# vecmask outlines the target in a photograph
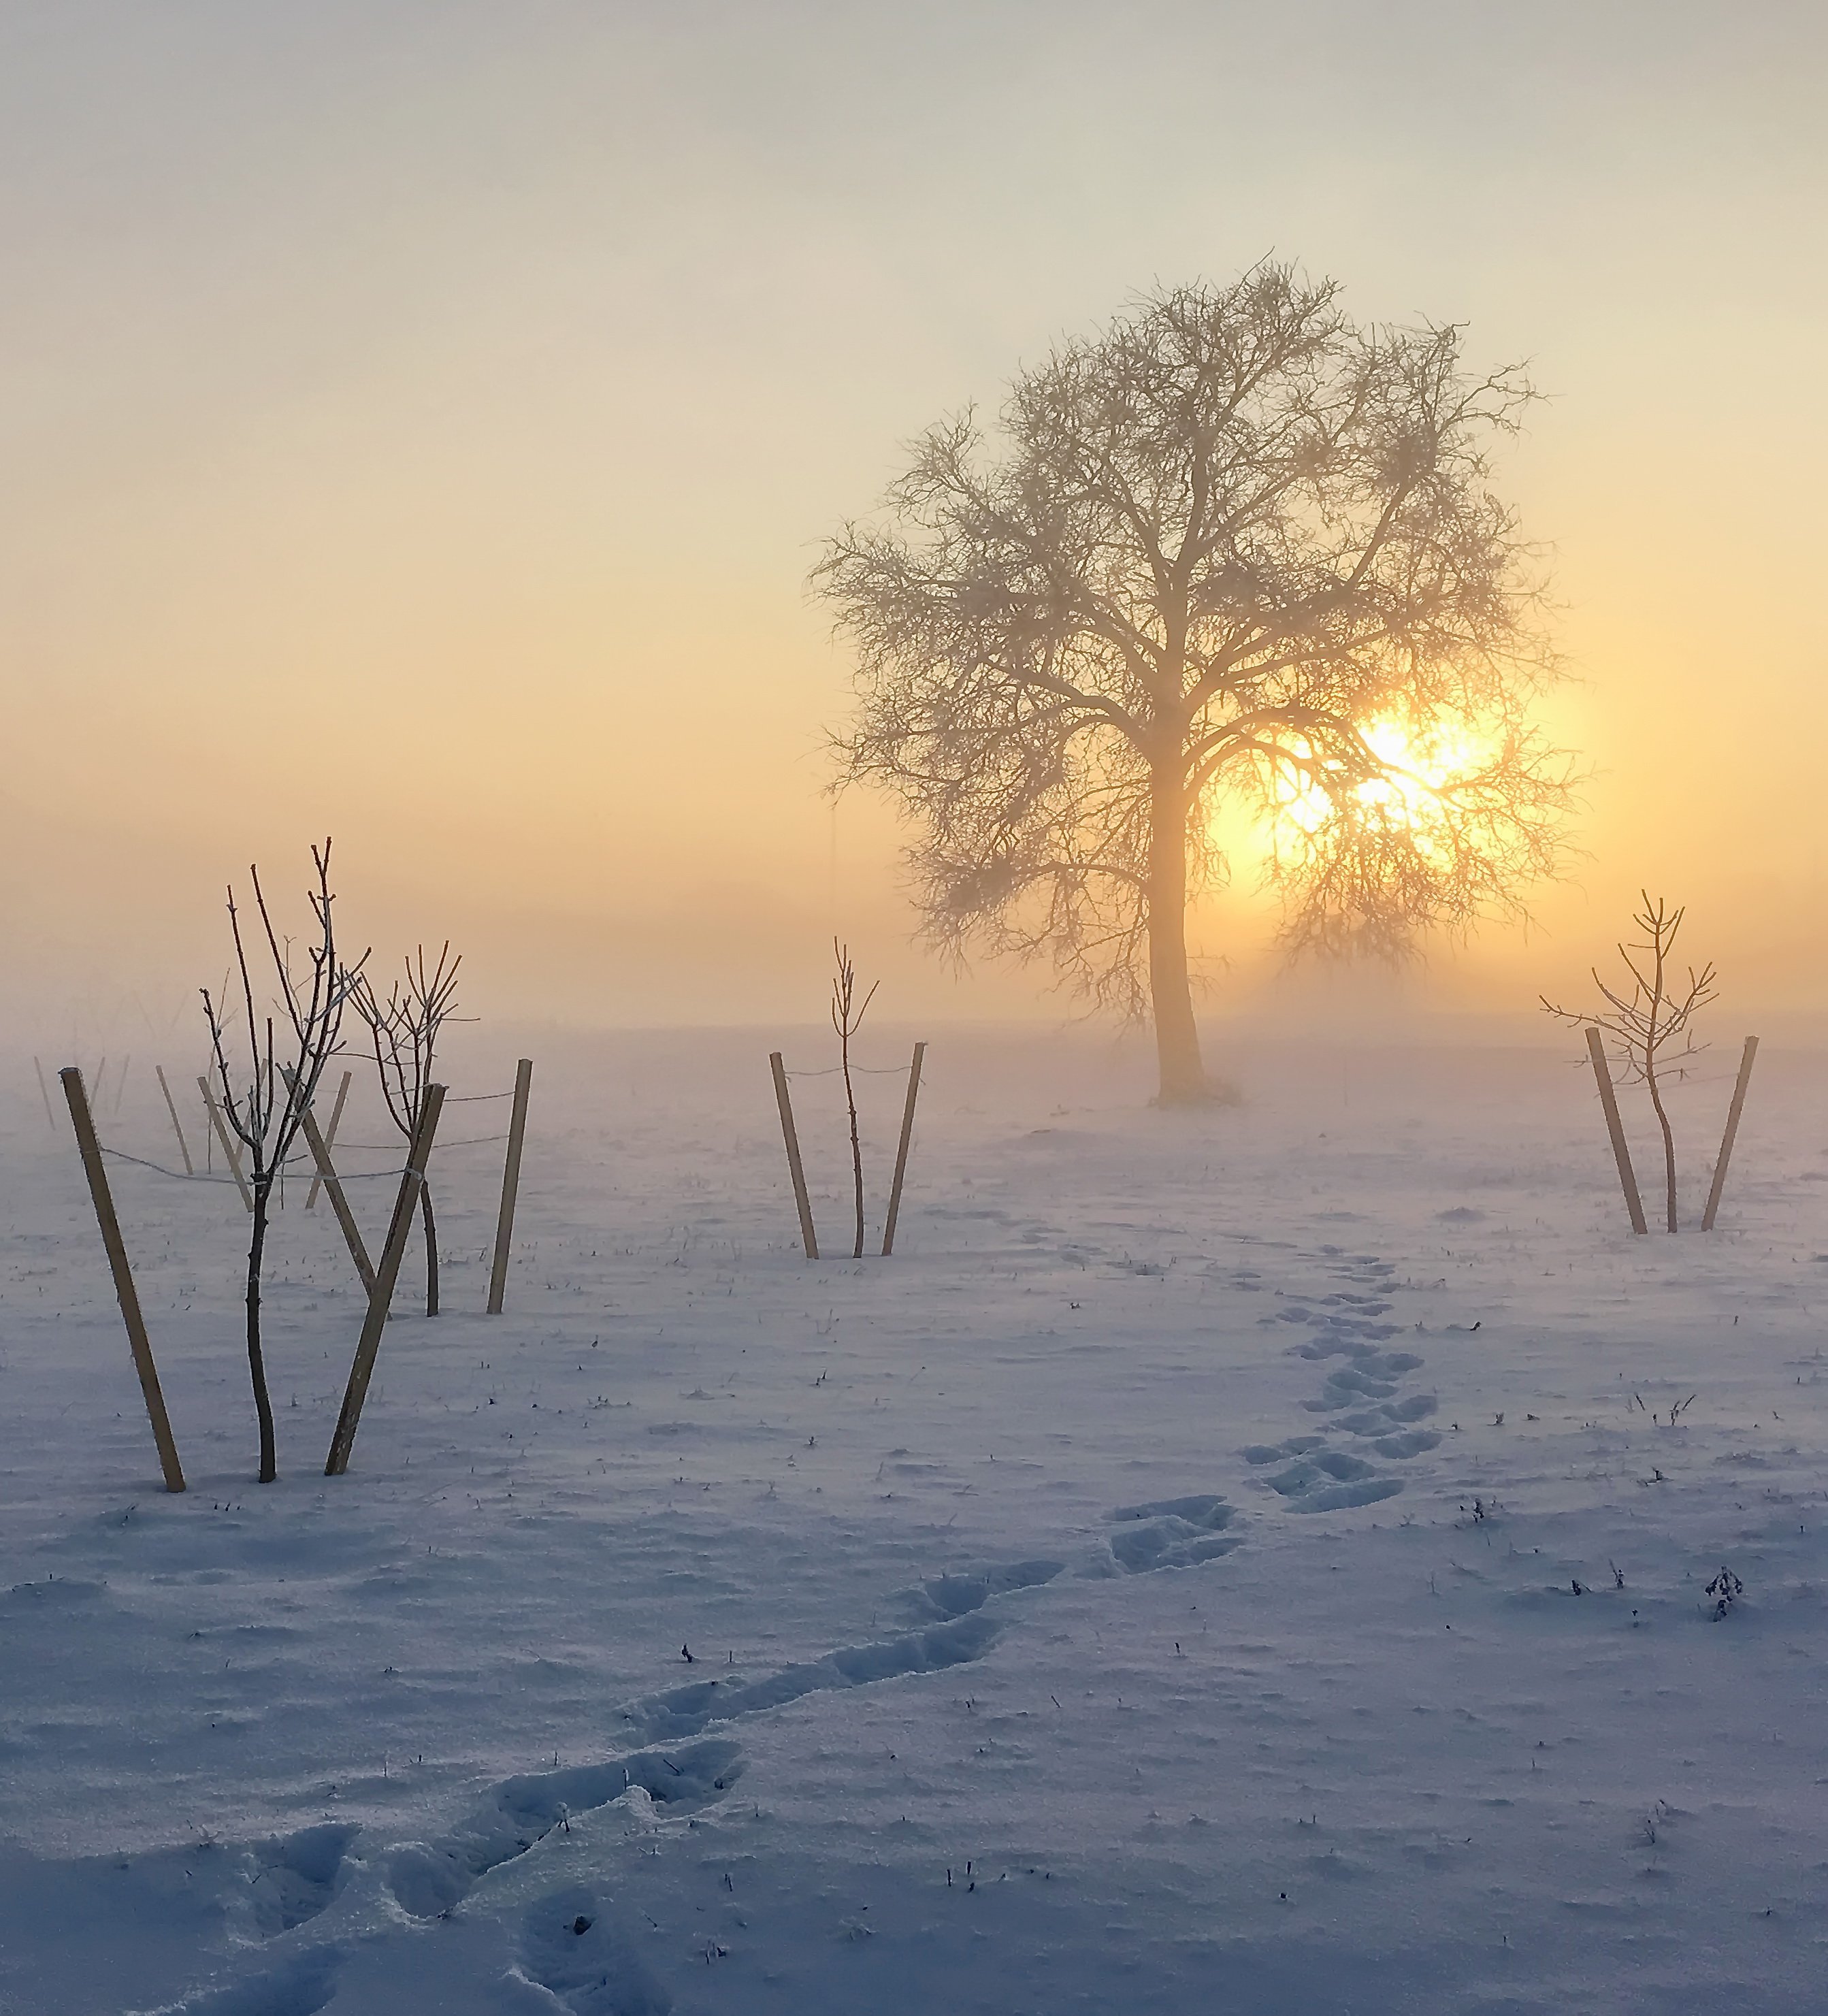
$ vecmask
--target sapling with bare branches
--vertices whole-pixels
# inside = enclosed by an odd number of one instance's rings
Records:
[[[1667,1230],[1672,1234],[1679,1230],[1677,1158],[1673,1129],[1663,1095],[1671,1078],[1679,1083],[1686,1077],[1691,1062],[1708,1046],[1695,1040],[1693,1020],[1717,996],[1716,969],[1711,961],[1698,970],[1690,965],[1679,980],[1675,973],[1674,949],[1686,910],[1641,891],[1642,909],[1633,916],[1644,939],[1616,948],[1632,981],[1629,993],[1607,983],[1595,968],[1592,977],[1607,1006],[1599,1011],[1569,1010],[1542,997],[1543,1009],[1564,1023],[1600,1031],[1626,1083],[1641,1083],[1648,1093],[1661,1134],[1664,1148]]]
[[[859,1029],[880,982],[873,983],[860,1003],[856,999],[857,977],[847,945],[833,938],[835,970],[832,988],[831,1020],[840,1042],[840,1063],[847,1107],[854,1182],[855,1226],[854,1258],[864,1257],[865,1200],[858,1111],[851,1064],[851,1040]]]
[[[232,885],[227,894],[244,1028],[244,1053],[232,1062],[226,983],[220,995],[201,989],[217,1082],[226,1125],[247,1150],[251,1218],[246,1273],[246,1344],[259,1429],[261,1482],[276,1478],[276,1445],[261,1337],[261,1273],[274,1187],[293,1149],[327,1062],[340,1047],[342,1013],[359,978],[361,960],[353,968],[340,963],[336,951],[329,880],[330,841],[311,850],[316,884],[309,897],[313,924],[304,951],[309,974],[295,973],[290,939],[282,944],[275,929],[256,868],[249,869],[255,905],[272,964],[278,1014],[261,1013]]]
[[[447,940],[429,972],[422,945],[405,963],[405,981],[394,981],[384,1003],[365,975],[359,980],[351,996],[352,1004],[369,1030],[383,1094],[390,1119],[408,1145],[416,1136],[427,1088],[433,1081],[435,1051],[444,1024],[454,1018],[456,983],[462,955],[453,957]],[[419,1196],[426,1255],[426,1314],[435,1317],[439,1312],[438,1262],[434,1212],[430,1181],[421,1180]]]

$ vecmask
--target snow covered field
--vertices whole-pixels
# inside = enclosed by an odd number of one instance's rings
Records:
[[[25,1063],[0,1130],[0,2007],[30,2016],[160,2010],[217,2016],[405,2012],[1179,2012],[1819,2011],[1828,2000],[1828,1510],[1823,1310],[1828,1308],[1828,1060],[1765,1050],[1717,1234],[1631,1238],[1590,1088],[1559,1050],[1219,1048],[1245,1103],[1196,1116],[1150,1111],[1142,1060],[1080,1038],[937,1035],[896,1258],[801,1259],[765,1065],[775,1037],[761,1033],[542,1040],[509,1313],[482,1316],[498,1147],[450,1147],[438,1165],[448,1314],[416,1316],[411,1256],[347,1477],[321,1476],[361,1305],[331,1216],[287,1203],[268,1306],[282,1481],[259,1489],[236,1292],[243,1219],[232,1191],[116,1165],[117,1193],[192,1489],[164,1494],[68,1128],[49,1131]],[[846,1247],[835,1079],[797,1082],[826,1240]],[[103,1137],[163,1161],[174,1149],[146,1078]],[[1725,1085],[1682,1094],[1696,1218]],[[877,1224],[901,1081],[867,1079]],[[506,1084],[513,1056],[470,1035],[455,1090]],[[1743,1587],[1723,1619],[1704,1589],[1724,1564]],[[450,1139],[493,1132],[500,1108],[470,1106]],[[790,1064],[829,1061],[809,1031],[785,1038]],[[390,1185],[357,1185],[372,1241]],[[899,1063],[900,1038],[873,1031],[868,1061]],[[382,1141],[366,1106],[345,1132]]]

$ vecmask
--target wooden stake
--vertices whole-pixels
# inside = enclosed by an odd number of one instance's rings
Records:
[[[183,1492],[185,1484],[108,1182],[101,1150],[79,1070],[71,1066],[59,1073],[69,1108],[154,1438],[167,1490]]]
[[[1713,1230],[1760,1039],[1751,1035],[1746,1042],[1701,1227],[1704,1231]]]
[[[1586,1030],[1587,1041],[1627,1207],[1635,1234],[1647,1234],[1647,1226],[1600,1031],[1590,1024]]]
[[[358,1225],[331,1159],[329,1139],[318,1129],[314,1115],[308,1108],[302,1116],[302,1129],[312,1154],[316,1171],[312,1186],[313,1195],[320,1184],[329,1193],[333,1209],[365,1290],[372,1296],[376,1276]]]
[[[411,1143],[393,1215],[381,1255],[326,1467],[326,1476],[345,1474],[413,1219],[446,1089],[442,1085],[427,1085],[419,1125]]]
[[[245,1208],[251,1213],[254,1208],[253,1196],[244,1178],[236,1148],[207,1078],[200,1075],[196,1082],[205,1103],[214,1131],[224,1150]]]
[[[923,1041],[914,1046],[901,1134],[886,1220],[881,1252],[884,1258],[891,1254],[909,1155],[926,1044]]]
[[[49,1096],[48,1088],[39,1059],[34,1055],[33,1060],[49,1126],[52,1132],[56,1132],[55,1116]]]
[[[175,1106],[161,1065],[155,1065],[155,1071],[178,1141],[186,1176],[194,1176],[194,1167]]]
[[[518,1060],[503,1177],[503,1183],[493,1256],[487,1312],[491,1315],[502,1314],[522,1159],[532,1069],[531,1059]]]
[[[333,1107],[329,1124],[322,1136],[326,1155],[333,1148],[347,1096],[352,1080],[353,1072],[345,1070]],[[315,1176],[308,1190],[304,1208],[313,1209],[323,1180],[321,1173]]]
[[[770,1053],[770,1063],[807,1259],[815,1262],[819,1257],[815,1230],[792,1110],[787,1078],[781,1052]]]

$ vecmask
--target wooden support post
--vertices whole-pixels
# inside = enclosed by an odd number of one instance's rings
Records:
[[[224,1151],[245,1207],[251,1214],[254,1208],[253,1196],[244,1178],[236,1148],[207,1078],[200,1075],[197,1081],[214,1132]]]
[[[33,1060],[46,1115],[48,1126],[54,1135],[56,1130],[56,1121],[40,1060],[34,1055]]]
[[[353,1074],[347,1069],[344,1073],[333,1104],[328,1126],[322,1132],[326,1157],[334,1147],[337,1132]],[[308,1190],[304,1208],[308,1210],[314,1208],[323,1179],[321,1172],[315,1176]]]
[[[1703,1231],[1713,1230],[1759,1042],[1758,1036],[1747,1038],[1702,1224]]]
[[[815,1226],[792,1111],[787,1077],[780,1052],[770,1053],[771,1067],[807,1259],[815,1262],[819,1257]]]
[[[446,1089],[442,1085],[427,1085],[418,1127],[411,1142],[392,1218],[381,1255],[324,1474],[340,1476],[346,1471],[418,1201]]]
[[[492,1261],[487,1312],[495,1316],[503,1312],[512,1238],[521,1168],[532,1068],[531,1059],[518,1060],[504,1171],[503,1183]]]
[[[1586,1031],[1587,1041],[1627,1207],[1635,1234],[1647,1234],[1647,1226],[1612,1082],[1605,1057],[1602,1038],[1598,1028],[1589,1025]]]
[[[302,1116],[302,1127],[312,1155],[316,1171],[312,1187],[314,1195],[319,1183],[326,1190],[364,1289],[372,1295],[376,1284],[376,1271],[367,1251],[364,1240],[331,1159],[328,1138],[318,1127],[315,1117],[308,1107]]]
[[[161,1065],[155,1065],[155,1071],[179,1144],[186,1177],[194,1175],[194,1167],[175,1106]]]
[[[183,1492],[185,1484],[110,1190],[80,1070],[71,1066],[59,1072],[154,1438],[167,1490]]]
[[[901,1134],[885,1224],[881,1252],[883,1257],[891,1255],[910,1145],[926,1045],[923,1041],[914,1045]]]

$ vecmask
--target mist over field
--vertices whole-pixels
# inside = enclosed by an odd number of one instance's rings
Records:
[[[1810,781],[1823,702],[1814,573],[1822,274],[1801,252],[1823,194],[1812,88],[1821,24],[1808,6],[1553,8],[1524,17],[1443,6],[928,8],[918,20],[825,6],[236,7],[193,3],[157,13],[85,3],[11,19],[0,73],[7,481],[0,491],[0,808],[7,1000],[57,1028],[131,986],[171,1013],[218,961],[217,892],[252,859],[300,879],[308,838],[336,835],[352,929],[383,944],[448,933],[470,947],[477,1006],[590,1025],[743,1021],[801,1013],[838,928],[925,1014],[1057,1015],[1034,977],[981,961],[963,985],[909,949],[891,808],[863,793],[829,804],[823,735],[843,724],[851,670],[804,578],[838,520],[873,508],[919,429],[972,403],[994,414],[1010,375],[1154,283],[1225,278],[1272,253],[1340,280],[1361,319],[1462,321],[1480,367],[1525,358],[1546,398],[1500,458],[1502,487],[1550,562],[1557,644],[1576,672],[1548,719],[1589,775],[1574,878],[1532,893],[1539,934],[1484,934],[1463,961],[1437,947],[1430,992],[1481,1010],[1511,1007],[1584,971],[1646,879],[1677,891],[1760,1006],[1819,1009],[1823,859]],[[1196,921],[1224,1013],[1261,990],[1274,920],[1249,866]]]

